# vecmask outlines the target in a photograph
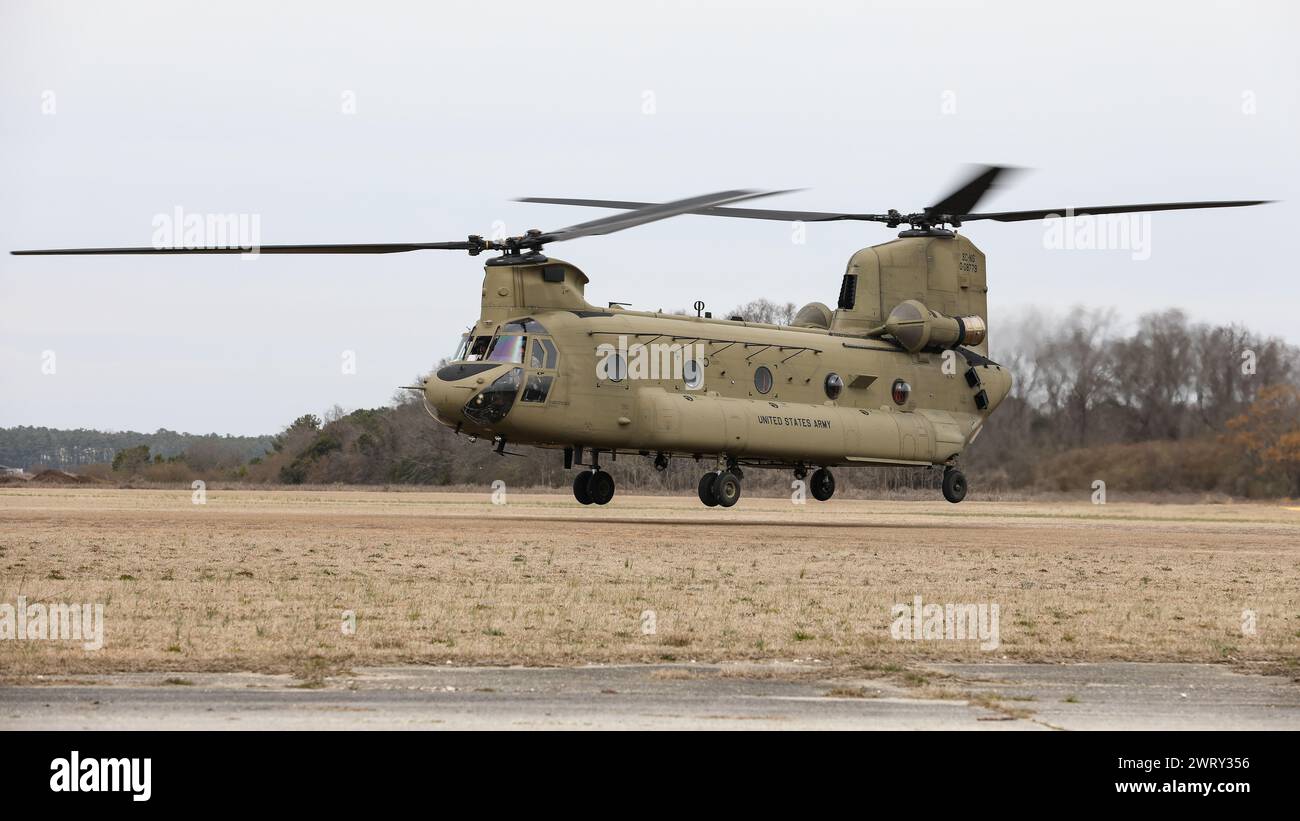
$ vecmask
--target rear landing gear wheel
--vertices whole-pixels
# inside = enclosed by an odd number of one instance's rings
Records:
[[[584,505],[590,505],[593,501],[590,490],[590,483],[593,472],[587,471],[581,471],[575,477],[573,488],[575,499]]]
[[[718,505],[725,507],[731,507],[739,500],[741,493],[741,480],[737,475],[728,471],[718,475],[714,483],[713,493]]]
[[[967,491],[967,484],[963,472],[952,467],[945,469],[942,485],[943,494],[946,500],[952,503],[959,503],[965,498]]]
[[[819,501],[827,501],[833,496],[836,486],[835,480],[830,470],[826,468],[820,468],[813,473],[810,480],[810,491],[815,499]]]
[[[701,478],[698,488],[698,494],[701,502],[707,506],[712,507],[719,505],[719,501],[715,493],[715,487],[718,474],[714,472],[710,472],[704,474]]]
[[[589,491],[592,503],[600,505],[608,504],[615,494],[615,483],[613,477],[608,473],[602,470],[596,470],[590,474]]]

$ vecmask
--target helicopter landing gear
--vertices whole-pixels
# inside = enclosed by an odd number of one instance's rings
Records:
[[[814,498],[819,501],[827,501],[833,496],[836,486],[835,478],[828,468],[820,468],[813,472],[809,484],[809,489]]]
[[[608,504],[615,494],[615,483],[613,477],[605,471],[598,469],[592,472],[589,484],[589,491],[594,504],[603,505]]]
[[[725,471],[720,471],[732,474],[738,481],[744,479],[744,474],[735,456],[727,456],[725,462]]]
[[[581,471],[575,477],[573,488],[575,499],[583,505],[589,505],[593,502],[590,492],[590,480],[592,475],[592,471]]]
[[[700,501],[707,506],[714,507],[718,505],[718,501],[714,493],[714,485],[719,474],[715,472],[707,472],[701,478],[698,487],[698,493]]]
[[[959,503],[965,498],[967,491],[967,483],[963,473],[955,467],[950,466],[945,469],[942,484],[943,497],[951,503]]]
[[[707,506],[712,507],[716,506],[729,507],[734,506],[741,496],[741,477],[728,470],[707,472],[701,478],[698,488],[699,498]]]
[[[741,478],[737,474],[727,471],[718,475],[713,490],[719,506],[730,507],[736,504],[741,494]]]
[[[653,462],[656,471],[661,472],[665,471],[669,465],[669,460],[668,456],[662,453],[658,453]]]
[[[588,471],[582,471],[575,477],[573,488],[575,499],[585,505],[595,504],[604,505],[610,502],[615,494],[615,483],[613,477],[605,471],[596,468]]]

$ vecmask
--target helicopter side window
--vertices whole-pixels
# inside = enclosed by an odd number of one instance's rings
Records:
[[[488,350],[491,340],[490,336],[485,335],[474,338],[473,342],[469,349],[466,359],[469,361],[477,361],[482,359]]]
[[[526,339],[524,336],[512,335],[508,336],[504,335],[496,337],[487,353],[487,360],[492,362],[522,364]]]
[[[558,352],[556,346],[549,338],[534,338],[531,349],[529,361],[529,367],[539,369],[555,369],[558,359]]]
[[[555,377],[548,375],[535,374],[529,376],[523,391],[521,401],[527,403],[531,402],[536,403],[545,402]]]
[[[534,336],[528,349],[528,368],[533,371],[528,374],[521,397],[522,402],[540,404],[545,403],[556,378],[555,370],[558,363],[558,349],[552,339]],[[534,329],[541,328],[536,323],[526,319]]]
[[[620,382],[628,375],[628,365],[623,355],[616,353],[611,353],[606,356],[599,356],[597,361],[596,374],[598,380],[607,380],[613,382]]]
[[[698,390],[703,386],[704,380],[704,373],[703,368],[699,360],[695,359],[688,359],[683,362],[682,369],[684,384],[687,390]]]

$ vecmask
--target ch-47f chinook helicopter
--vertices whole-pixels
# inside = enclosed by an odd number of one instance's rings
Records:
[[[918,212],[837,213],[736,208],[728,205],[781,192],[727,191],[664,203],[530,197],[521,201],[619,209],[624,212],[552,231],[492,240],[475,235],[453,242],[174,248],[109,248],[18,251],[14,254],[378,254],[422,250],[500,251],[485,264],[480,314],[453,358],[417,387],[434,419],[470,437],[490,437],[500,454],[512,443],[562,450],[565,469],[579,468],[572,489],[581,504],[607,504],[615,494],[614,478],[600,466],[602,457],[639,454],[665,470],[671,458],[691,458],[708,465],[698,484],[699,499],[708,506],[733,506],[739,498],[744,467],[791,469],[817,500],[829,500],[835,491],[834,466],[943,467],[943,497],[960,503],[968,489],[957,460],[1010,390],[1013,376],[988,357],[985,254],[954,229],[974,220],[1014,222],[1072,214],[1077,216],[1254,205],[1265,200],[1160,203],[992,212],[973,210],[1007,168],[988,166],[935,204]],[[583,296],[588,277],[577,266],[542,254],[545,245],[586,236],[601,235],[684,214],[805,222],[855,220],[907,227],[894,240],[859,250],[849,258],[835,310],[816,302],[803,307],[788,327],[712,316],[697,301],[695,317],[590,305]]]

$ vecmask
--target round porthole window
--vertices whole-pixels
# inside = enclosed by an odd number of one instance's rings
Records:
[[[761,394],[766,394],[770,392],[773,386],[773,377],[771,371],[765,366],[760,366],[755,370],[754,381],[755,389]]]
[[[844,387],[844,383],[841,377],[835,373],[829,373],[826,378],[824,384],[825,393],[829,399],[834,400],[838,399],[842,392]]]
[[[685,386],[688,390],[697,390],[702,387],[704,380],[704,368],[698,360],[691,359],[684,362],[682,367],[683,371],[683,379]]]
[[[891,395],[894,402],[899,405],[905,404],[910,396],[911,387],[905,380],[898,379],[893,382],[891,390]]]
[[[627,375],[627,365],[622,355],[613,353],[598,362],[598,377],[615,382],[621,382]]]

